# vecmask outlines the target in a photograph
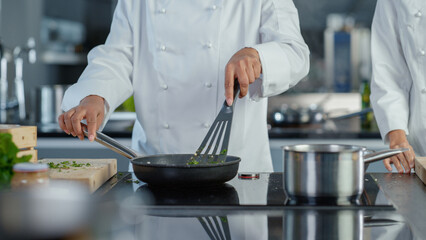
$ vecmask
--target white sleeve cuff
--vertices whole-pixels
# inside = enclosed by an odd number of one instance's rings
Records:
[[[262,72],[263,76],[262,83],[262,97],[267,97],[271,96],[276,95],[285,91],[289,88],[290,73],[288,69],[290,65],[288,58],[282,53],[283,49],[278,43],[274,42],[269,42],[267,43],[259,44],[252,47],[258,51],[258,52],[262,66]]]
[[[378,122],[380,133],[383,141],[387,146],[389,143],[389,135],[388,137],[389,132],[393,131],[394,130],[403,130],[407,136],[409,135],[409,131],[407,127],[398,126],[394,124],[394,125],[385,120],[384,122],[388,123],[386,124],[379,124],[384,121],[383,120],[377,119],[377,124]]]

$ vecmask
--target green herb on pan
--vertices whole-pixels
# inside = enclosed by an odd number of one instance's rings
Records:
[[[226,155],[227,153],[227,149],[223,149],[220,153],[220,155]]]
[[[187,164],[188,165],[196,165],[200,163],[193,157],[192,156]]]
[[[188,162],[188,165],[195,165],[199,164],[199,162],[195,160]]]

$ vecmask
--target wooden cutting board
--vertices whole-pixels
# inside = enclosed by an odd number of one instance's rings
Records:
[[[426,157],[416,157],[415,162],[415,170],[416,174],[422,181],[426,186]]]
[[[103,184],[109,179],[117,173],[117,159],[49,159],[44,159],[38,161],[44,163],[50,163],[57,164],[66,161],[70,162],[67,166],[72,164],[74,160],[78,164],[84,164],[83,166],[79,167],[59,168],[49,169],[49,177],[52,179],[65,180],[78,181],[87,186],[91,193],[95,191]]]

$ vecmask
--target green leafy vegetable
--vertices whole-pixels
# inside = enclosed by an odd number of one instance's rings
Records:
[[[12,135],[8,133],[0,133],[0,188],[4,188],[9,187],[11,180],[13,176],[13,165],[17,163],[27,162],[31,159],[32,155],[27,155],[20,157],[16,157],[19,150],[12,140]]]

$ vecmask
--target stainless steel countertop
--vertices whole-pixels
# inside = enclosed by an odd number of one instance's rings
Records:
[[[376,178],[379,185],[397,208],[397,212],[403,216],[412,228],[412,230],[416,236],[424,236],[426,239],[426,185],[414,174],[381,173],[371,173],[372,176]]]
[[[373,179],[377,182],[383,193],[393,204],[396,210],[385,210],[381,209],[373,210],[375,214],[384,218],[393,219],[407,223],[411,230],[413,239],[423,239],[426,234],[426,225],[424,224],[426,217],[426,187],[415,174],[379,173],[370,173]],[[283,208],[279,206],[263,206],[247,207],[241,206],[237,208],[233,206],[212,206],[207,208],[202,206],[201,207],[191,206],[174,206],[161,206],[154,209],[160,213],[177,214],[196,215],[201,213],[215,215],[228,215],[228,213],[250,215],[255,214],[266,213],[271,216],[278,214],[278,230],[282,231],[281,217],[279,214],[288,213],[292,211],[312,211],[312,208]],[[137,189],[141,187],[145,183],[132,181],[137,178],[133,174],[125,173],[120,173],[105,184],[94,194],[102,196],[114,189],[127,190],[127,194],[132,194]],[[329,211],[334,212],[345,211],[346,207],[341,209],[322,207],[315,207],[319,211]],[[125,191],[120,191],[120,198],[126,195]],[[269,231],[275,232],[276,228],[269,226]],[[126,185],[117,183],[126,181],[131,182]],[[396,239],[404,239],[404,237],[399,236],[395,236]],[[263,175],[267,175],[270,173],[264,173]]]

